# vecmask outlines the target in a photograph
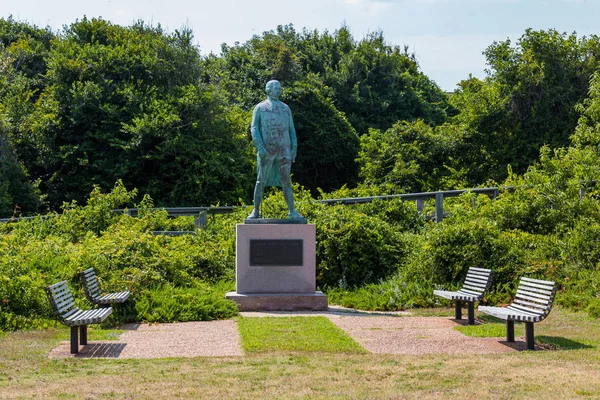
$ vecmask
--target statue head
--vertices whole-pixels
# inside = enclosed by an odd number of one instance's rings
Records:
[[[270,80],[270,81],[266,83],[265,90],[268,96],[274,100],[278,100],[280,96],[281,92],[281,89],[280,82],[276,80]]]

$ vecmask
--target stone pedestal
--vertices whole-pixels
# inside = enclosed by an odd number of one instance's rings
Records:
[[[241,294],[234,292],[228,292],[225,297],[236,302],[240,311],[323,311],[328,309],[328,305],[327,296],[319,291],[311,293],[275,293],[253,294]]]
[[[327,310],[327,297],[322,293],[316,291],[315,277],[316,261],[316,230],[314,224],[237,224],[236,229],[236,292],[227,293],[226,298],[234,300],[241,311]]]

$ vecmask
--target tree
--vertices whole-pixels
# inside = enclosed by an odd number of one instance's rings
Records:
[[[552,30],[544,31],[534,31],[529,28],[514,45],[509,40],[494,43],[484,51],[489,66],[488,77],[484,82],[470,79],[461,83],[461,87],[452,98],[452,103],[462,112],[453,119],[455,123],[465,125],[467,129],[478,133],[473,139],[473,149],[470,154],[480,153],[480,164],[491,173],[487,176],[498,181],[506,178],[509,164],[515,173],[524,173],[532,162],[538,159],[540,148],[546,144],[552,149],[566,146],[579,118],[575,106],[587,96],[589,78],[597,68],[600,55],[600,40],[596,35],[578,38],[575,33],[569,35]],[[472,178],[481,182],[483,178],[482,174],[474,174]]]
[[[294,180],[316,194],[318,187],[326,192],[341,187],[345,184],[352,186],[356,184],[358,172],[358,166],[355,161],[358,155],[359,141],[355,130],[342,113],[336,109],[331,100],[326,98],[320,91],[318,85],[312,85],[305,83],[297,83],[291,89],[284,91],[284,101],[291,107],[298,138],[298,154],[294,168]]]
[[[16,158],[8,142],[4,137],[2,130],[2,125],[0,125],[0,217],[8,217],[22,212],[27,213],[38,211],[40,207],[40,195],[33,183],[29,181],[26,171]]]
[[[420,120],[415,122],[402,121],[384,132],[377,130],[371,130],[368,135],[361,136],[360,141],[361,146],[357,160],[360,166],[359,176],[364,179],[363,183],[367,186],[378,186],[383,192],[394,193],[428,191],[454,188],[464,186],[464,172],[456,162],[457,156],[461,153],[462,133],[453,125],[447,124],[433,128]]]
[[[250,148],[243,132],[248,116],[243,112],[227,105],[224,98],[209,84],[199,84],[202,73],[199,51],[194,45],[191,31],[184,29],[167,36],[160,27],[152,27],[139,22],[129,27],[121,27],[100,19],[84,19],[66,27],[59,40],[54,41],[46,59],[45,83],[36,101],[29,101],[27,112],[17,118],[16,134],[37,140],[15,141],[19,155],[28,165],[31,175],[43,180],[43,189],[48,193],[51,206],[56,207],[66,200],[84,200],[95,184],[106,191],[120,178],[127,187],[137,187],[141,193],[150,193],[158,205],[178,206],[237,202],[241,196],[249,197],[252,171]],[[36,156],[26,151],[31,143],[36,143]],[[31,83],[27,80],[22,87],[27,89]]]
[[[219,82],[230,94],[232,101],[244,108],[249,108],[261,99],[266,81],[273,79],[281,80],[283,86],[292,86],[295,82],[318,78],[327,97],[331,98],[336,108],[345,113],[349,121],[360,135],[366,133],[368,128],[387,129],[400,120],[411,120],[422,119],[429,123],[439,124],[445,121],[450,108],[447,97],[433,82],[420,72],[414,56],[399,48],[386,43],[382,32],[373,33],[356,42],[345,25],[332,34],[326,31],[321,34],[317,31],[296,32],[292,25],[286,25],[254,37],[245,43],[222,47],[222,57],[210,56],[207,60],[209,75],[206,79]]]
[[[371,34],[357,42],[345,26],[333,33],[304,30],[298,33],[290,24],[254,37],[245,43],[232,46],[223,45],[221,58],[212,54],[204,60],[206,68],[205,81],[213,83],[224,91],[232,103],[248,111],[264,98],[264,84],[271,79],[277,79],[290,90],[284,93],[284,99],[292,108],[299,136],[299,156],[294,171],[296,180],[315,193],[317,187],[327,191],[339,188],[345,184],[353,186],[357,179],[357,166],[354,161],[358,151],[357,134],[365,134],[369,128],[387,129],[400,120],[422,120],[435,125],[445,121],[450,108],[447,97],[436,85],[420,72],[414,56],[386,43],[381,32]]]

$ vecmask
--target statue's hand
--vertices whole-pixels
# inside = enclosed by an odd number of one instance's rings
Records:
[[[292,163],[294,163],[296,158],[297,153],[297,149],[296,147],[292,147],[291,150],[291,159]]]
[[[261,158],[267,155],[267,153],[265,147],[261,146],[257,149],[259,157],[261,157]]]

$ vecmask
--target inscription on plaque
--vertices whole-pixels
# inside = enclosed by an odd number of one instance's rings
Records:
[[[250,259],[249,266],[303,266],[303,239],[251,239],[249,251]]]

